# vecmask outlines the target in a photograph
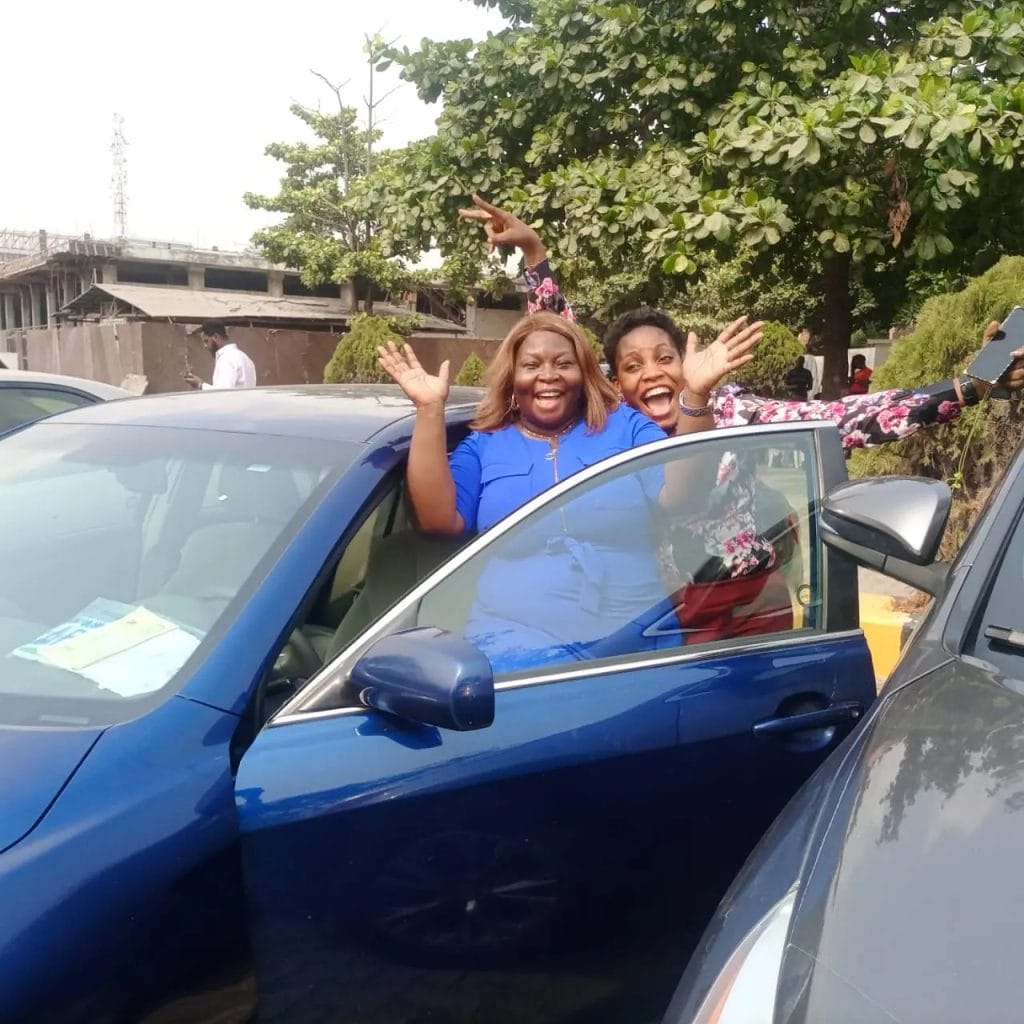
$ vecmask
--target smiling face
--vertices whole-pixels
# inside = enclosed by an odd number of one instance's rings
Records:
[[[662,329],[652,326],[640,326],[625,334],[618,343],[615,368],[616,384],[624,401],[652,419],[668,432],[674,432],[678,421],[680,398],[684,383],[682,358],[669,335]]]
[[[583,384],[583,375],[571,340],[551,331],[540,330],[531,332],[523,341],[516,356],[513,380],[513,392],[519,406],[522,422],[527,428],[543,433],[556,433],[581,415]]]

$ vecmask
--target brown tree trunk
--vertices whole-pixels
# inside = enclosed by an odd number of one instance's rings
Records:
[[[848,351],[852,328],[852,317],[850,288],[851,268],[851,257],[849,253],[835,253],[825,259],[823,268],[824,274],[824,308],[823,343],[824,367],[822,388],[826,398],[838,398],[847,383],[849,374]]]

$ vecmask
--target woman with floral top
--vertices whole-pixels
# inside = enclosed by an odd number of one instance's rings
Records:
[[[690,431],[717,427],[800,421],[831,421],[838,427],[845,450],[908,438],[920,428],[955,421],[965,406],[974,404],[987,394],[988,386],[964,376],[919,389],[898,389],[828,401],[789,402],[761,398],[733,384],[709,392],[691,390],[680,354],[689,341],[668,315],[648,307],[626,313],[611,325],[603,341],[612,380],[623,400],[658,423],[666,433],[676,433],[682,421]],[[679,617],[703,639],[748,632],[771,632],[792,626],[791,606],[775,547],[756,527],[757,469],[728,456],[722,463],[704,515],[700,519],[676,524],[670,534],[681,597],[692,611]],[[572,308],[558,286],[539,235],[513,215],[475,197],[476,209],[461,211],[464,218],[482,221],[490,246],[513,245],[524,251],[529,310],[546,309],[575,320]],[[1014,353],[1015,361],[1003,382],[1011,391],[1024,387],[1024,348]],[[703,559],[693,559],[693,546],[702,548]],[[1000,326],[994,322],[986,332],[986,340]],[[749,608],[750,615],[737,615],[740,608]]]

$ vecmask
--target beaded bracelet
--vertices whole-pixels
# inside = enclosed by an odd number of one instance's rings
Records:
[[[713,411],[713,406],[709,404],[702,407],[691,407],[680,402],[680,412],[688,417],[698,418],[711,415]]]

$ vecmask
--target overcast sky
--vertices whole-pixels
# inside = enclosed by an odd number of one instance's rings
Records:
[[[3,20],[4,91],[0,171],[0,227],[109,236],[114,232],[111,143],[114,113],[123,114],[128,174],[128,232],[131,236],[241,249],[269,215],[247,209],[240,198],[246,190],[274,192],[280,166],[262,154],[267,142],[301,138],[301,125],[287,110],[292,101],[328,107],[336,100],[309,72],[314,68],[338,83],[351,78],[344,97],[355,106],[365,94],[368,71],[361,49],[364,34],[379,31],[413,48],[423,38],[478,38],[501,25],[500,17],[465,0],[244,0],[181,0],[169,5],[111,0],[100,4],[53,0],[38,4],[4,4]],[[430,134],[437,111],[420,103],[411,85],[403,84],[379,110],[388,147]],[[379,93],[399,83],[394,70],[377,77]]]

